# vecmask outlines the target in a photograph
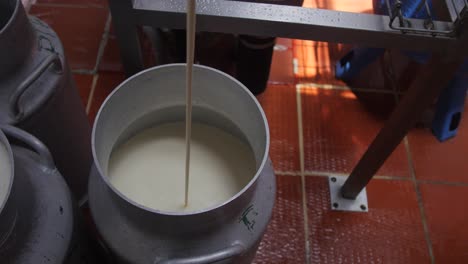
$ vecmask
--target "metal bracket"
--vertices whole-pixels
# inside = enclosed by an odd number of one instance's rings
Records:
[[[399,30],[406,35],[408,33],[434,36],[452,37],[459,31],[460,25],[460,21],[463,17],[463,12],[468,6],[468,0],[448,0],[452,6],[447,8],[453,8],[457,16],[456,20],[452,22],[452,26],[448,29],[443,30],[437,29],[434,23],[434,16],[431,12],[427,0],[422,0],[417,8],[419,10],[424,8],[428,17],[424,20],[423,27],[416,27],[412,25],[408,19],[410,17],[405,17],[402,12],[403,2],[402,0],[397,0],[391,5],[390,0],[386,0],[386,3],[390,20],[389,25],[390,29]],[[395,25],[394,21],[398,19],[398,25]],[[447,5],[451,5],[448,2]],[[460,7],[458,6],[463,5]]]
[[[330,176],[329,179],[330,198],[331,204],[331,209],[337,211],[365,212],[368,212],[368,205],[366,189],[364,188],[355,199],[347,199],[342,197],[341,192],[341,188],[346,181],[347,177],[341,176]]]

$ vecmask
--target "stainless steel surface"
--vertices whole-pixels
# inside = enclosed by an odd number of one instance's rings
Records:
[[[34,17],[27,17],[20,0],[0,1],[0,14],[9,19],[0,30],[0,124],[9,124],[20,127],[39,138],[51,151],[58,167],[74,194],[79,199],[85,196],[87,188],[87,181],[92,161],[90,141],[91,128],[83,105],[65,58],[62,44],[53,30],[45,23]]]
[[[10,99],[10,111],[14,115],[13,119],[16,121],[22,120],[24,116],[24,112],[21,105],[19,101],[28,88],[42,76],[42,74],[52,66],[55,67],[55,72],[59,74],[63,73],[62,65],[60,60],[56,54],[51,54],[45,58],[33,72],[23,81],[21,83],[17,89],[11,94]],[[47,100],[50,96],[50,94],[40,97],[43,101]],[[40,106],[46,102],[39,102]],[[54,90],[46,90],[50,93]]]
[[[371,47],[396,48],[408,50],[435,51],[442,51],[453,48],[458,40],[456,35],[446,36],[430,34],[421,35],[416,32],[402,32],[389,26],[391,18],[387,16],[354,13],[330,10],[266,4],[231,1],[203,0],[198,2],[197,10],[199,21],[197,29],[201,31],[206,31],[274,37],[281,37],[355,44]],[[185,10],[184,1],[176,0],[163,1],[145,0],[111,0],[109,2],[115,25],[123,62],[128,76],[144,69],[135,28],[138,25],[148,25],[158,28],[164,27],[173,28],[184,28],[184,18]],[[451,0],[444,0],[445,4],[453,20],[448,22],[440,21],[432,21],[433,30],[444,32],[458,32],[457,27],[462,25],[455,20],[462,22],[466,17],[466,10],[462,11],[461,5],[454,7]],[[427,21],[423,19],[409,19],[413,29],[426,29]],[[466,55],[468,51],[464,49],[459,53]]]
[[[6,230],[4,209],[8,208],[14,213],[14,217],[7,227],[8,233],[0,233],[1,238],[0,245],[0,258],[2,263],[17,264],[29,263],[84,264],[89,260],[82,249],[79,238],[82,234],[77,230],[78,226],[75,209],[70,192],[65,182],[55,167],[47,148],[35,137],[17,128],[2,125],[1,128],[12,142],[19,142],[21,146],[11,145],[14,162],[14,184],[6,205],[0,213],[0,230]],[[0,131],[0,138],[4,138]]]
[[[253,258],[259,243],[271,216],[275,195],[275,176],[268,157],[269,141],[268,125],[263,111],[253,95],[241,84],[231,77],[219,71],[207,67],[195,65],[194,69],[193,90],[193,120],[216,126],[227,131],[245,141],[251,146],[256,160],[257,173],[245,188],[223,204],[195,212],[164,212],[137,204],[113,187],[107,175],[107,168],[112,149],[145,128],[171,121],[184,120],[185,91],[184,78],[185,64],[174,64],[148,69],[123,82],[106,100],[98,113],[94,126],[92,139],[93,153],[96,167],[91,175],[89,189],[90,206],[93,218],[105,242],[121,263],[149,263],[177,259],[197,259],[209,256],[239,242],[246,247],[245,253],[220,263],[249,263]]]
[[[17,70],[30,54],[29,52],[34,44],[34,36],[33,29],[23,8],[18,7],[21,5],[20,1],[9,0],[0,2],[0,62],[0,77],[4,78],[9,74]]]
[[[26,142],[29,148],[35,151],[34,152],[38,154],[38,159],[47,169],[51,170],[55,170],[55,165],[52,156],[50,152],[45,145],[36,138],[30,134],[24,131],[14,127],[6,125],[1,126],[1,128],[9,137],[17,140],[21,142]]]
[[[245,251],[245,246],[239,243],[236,243],[226,248],[210,254],[196,257],[188,258],[177,259],[161,261],[162,262],[156,262],[156,264],[204,264],[213,263],[232,258],[241,256]]]
[[[347,178],[343,176],[328,176],[329,181],[330,199],[330,206],[332,210],[340,211],[363,212],[368,212],[368,205],[366,189],[365,188],[359,193],[355,199],[348,199],[343,197],[341,193],[341,189]]]
[[[12,150],[7,138],[0,129],[0,143],[7,153],[8,160],[3,162],[10,164],[10,171],[6,171],[6,169],[2,167],[2,174],[3,182],[5,179],[9,179],[9,184],[5,194],[4,195],[4,200],[0,202],[0,249],[5,242],[12,233],[17,216],[17,211],[15,205],[16,199],[14,190],[16,190],[15,186],[16,184],[14,173],[14,162]]]
[[[197,30],[263,36],[271,36],[332,42],[349,43],[372,47],[393,48],[403,48],[407,50],[417,50],[440,51],[450,46],[455,42],[456,38],[426,36],[422,35],[404,34],[397,30],[393,30],[389,27],[390,17],[368,14],[362,14],[339,11],[288,6],[230,1],[200,1],[197,8],[198,22]],[[185,12],[184,1],[167,1],[135,0],[133,5],[136,22],[143,25],[149,25],[157,27],[184,28],[183,17]],[[434,21],[434,28],[441,30],[450,30],[454,27],[451,22]],[[424,19],[409,19],[414,28],[424,28]]]

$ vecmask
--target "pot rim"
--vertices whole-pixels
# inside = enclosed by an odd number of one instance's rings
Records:
[[[13,154],[10,143],[9,143],[8,139],[1,129],[0,130],[0,144],[3,145],[8,155],[8,157],[10,165],[10,170],[9,175],[10,179],[8,188],[5,197],[3,201],[0,201],[0,216],[1,214],[5,208],[11,194],[13,186],[14,178],[15,178],[14,167],[14,161]]]
[[[10,17],[6,24],[0,29],[0,36],[8,29],[13,22],[12,21],[16,18],[19,11],[19,6],[21,1],[20,0],[16,0],[16,4],[14,8],[13,12]]]
[[[234,201],[242,195],[255,184],[263,170],[268,160],[269,155],[270,137],[269,127],[267,119],[262,107],[253,94],[239,81],[233,77],[219,70],[207,66],[195,64],[192,66],[195,68],[199,68],[206,69],[221,75],[231,81],[235,82],[240,89],[238,90],[247,94],[247,95],[255,105],[259,111],[265,128],[265,138],[266,142],[262,160],[255,174],[249,182],[237,193],[224,202],[201,210],[182,212],[177,212],[163,211],[145,206],[138,203],[129,198],[112,185],[108,176],[104,174],[100,164],[96,161],[98,160],[96,150],[96,127],[101,118],[101,113],[111,97],[129,82],[135,78],[137,78],[151,71],[156,71],[163,68],[177,67],[187,65],[184,63],[171,63],[152,67],[139,72],[126,79],[115,88],[107,97],[102,104],[96,116],[93,126],[91,138],[93,161],[100,178],[105,182],[108,187],[122,199],[126,202],[140,209],[161,215],[172,216],[191,216],[198,215],[219,209]]]

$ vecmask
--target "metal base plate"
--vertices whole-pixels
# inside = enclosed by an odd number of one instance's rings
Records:
[[[347,178],[342,176],[330,176],[329,181],[331,208],[332,210],[341,211],[364,212],[368,212],[368,205],[366,189],[363,189],[359,195],[357,196],[355,200],[347,199],[343,198],[340,191],[343,185]]]

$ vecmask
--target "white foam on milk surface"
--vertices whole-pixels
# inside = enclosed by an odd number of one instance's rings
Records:
[[[114,150],[109,161],[108,174],[113,185],[126,196],[137,203],[147,207],[168,212],[191,211],[202,210],[223,203],[243,189],[254,176],[256,171],[256,165],[253,153],[250,146],[234,136],[215,127],[195,122],[192,125],[191,152],[189,201],[188,206],[184,208],[185,178],[185,122],[173,122],[144,130],[128,140]]]

